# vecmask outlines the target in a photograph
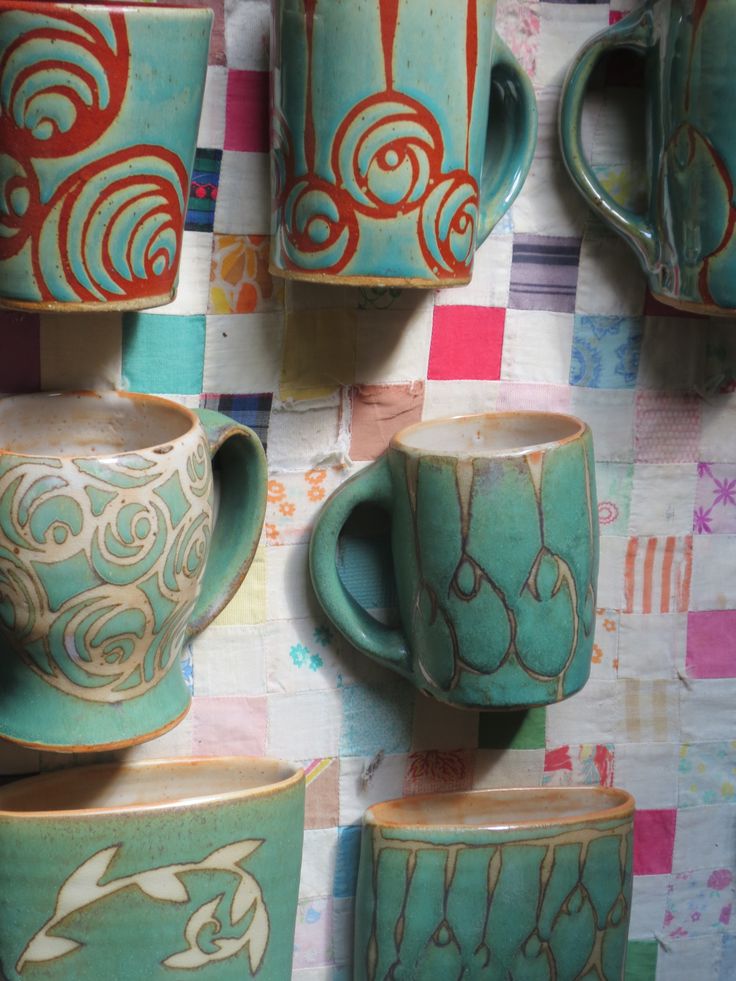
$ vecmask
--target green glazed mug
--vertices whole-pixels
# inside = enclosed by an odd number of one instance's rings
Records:
[[[181,981],[188,977],[219,981],[283,981],[290,977],[304,826],[304,775],[301,769],[270,759],[226,757],[154,761],[75,768],[26,779],[0,788],[0,976],[8,981]]]
[[[244,578],[255,553],[263,523],[267,480],[264,450],[254,432],[210,410],[192,411],[164,398],[118,392],[15,395],[0,402],[0,736],[39,749],[78,751],[123,747],[156,736],[174,726],[188,710],[191,698],[179,661],[185,641],[205,627],[223,609]]]
[[[623,981],[632,888],[633,798],[621,789],[593,787],[495,790],[417,796],[375,804],[366,813],[363,826],[355,914],[354,981],[386,981],[398,977],[419,981],[459,978],[516,981],[570,981],[584,978]]]
[[[732,315],[736,312],[736,241],[734,237],[733,188],[736,177],[736,131],[732,118],[733,37],[736,30],[736,5],[728,0],[649,0],[642,6],[586,43],[573,61],[564,85],[560,109],[560,133],[563,156],[574,183],[601,218],[630,244],[646,274],[649,287],[658,300],[683,310],[703,314]],[[601,58],[615,49],[632,49],[646,57],[647,157],[650,202],[643,213],[634,212],[615,200],[603,186],[584,154],[581,135],[582,104],[591,73]]]
[[[310,547],[311,577],[318,599],[334,625],[359,650],[399,672],[426,693],[455,706],[477,709],[508,709],[556,702],[578,691],[588,679],[592,652],[599,548],[592,437],[588,426],[574,417],[542,412],[507,412],[426,421],[403,430],[393,437],[387,453],[339,487],[318,516]],[[391,518],[391,549],[401,625],[398,629],[380,623],[358,604],[341,580],[335,560],[340,534],[352,511],[367,501],[386,508]]]

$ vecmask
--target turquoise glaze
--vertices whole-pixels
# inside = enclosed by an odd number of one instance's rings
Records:
[[[572,178],[589,203],[632,246],[646,274],[650,290],[660,301],[694,312],[732,315],[736,310],[736,242],[734,238],[733,187],[736,176],[736,128],[733,124],[731,56],[736,25],[736,5],[730,0],[652,0],[588,42],[574,60],[564,86],[560,115],[560,132],[563,155]],[[584,154],[581,137],[581,110],[587,84],[599,58],[617,48],[632,49],[647,57],[647,128],[650,204],[642,215],[623,207],[604,189]]]
[[[130,3],[49,3],[42,0],[0,0],[0,304],[26,309],[135,309],[169,302],[176,289],[184,225],[207,66],[212,10]]]
[[[273,760],[250,758],[214,758],[83,767],[24,780],[0,789],[0,976],[7,981],[179,981],[189,978],[217,981],[284,981],[290,977],[304,822],[304,772]]]
[[[598,528],[592,440],[588,427],[573,417],[534,412],[489,414],[421,423],[397,433],[385,455],[342,485],[327,502],[316,523],[309,551],[312,581],[319,600],[333,623],[358,649],[400,672],[426,693],[457,706],[480,709],[509,708],[554,702],[577,692],[588,679],[592,651],[598,559]],[[385,627],[359,606],[340,580],[335,561],[340,532],[354,508],[368,500],[384,507],[391,516],[391,547],[402,628]]]
[[[610,788],[590,787],[557,789],[497,790],[422,796],[376,804],[366,812],[362,837],[355,915],[354,981],[434,981],[465,978],[479,981],[619,981],[623,979],[632,886],[632,829],[634,801],[626,792]]]
[[[536,143],[537,111],[531,83],[501,39],[494,34],[495,0],[379,0],[362,4],[343,0],[274,0],[272,51],[272,221],[271,270],[276,275],[329,282],[364,284],[377,282],[429,287],[457,285],[470,279],[474,252],[516,198],[529,169]]]
[[[227,603],[248,570],[259,539],[264,515],[267,477],[264,451],[255,433],[219,413],[203,410],[196,414],[166,399],[112,392],[21,396],[0,401],[0,736],[34,747],[74,751],[128,745],[170,729],[187,711],[191,697],[179,663],[185,641],[208,624]],[[220,480],[216,521],[214,513],[213,457]]]

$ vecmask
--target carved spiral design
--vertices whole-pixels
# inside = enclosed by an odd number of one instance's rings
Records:
[[[420,241],[425,258],[430,268],[438,275],[468,275],[473,259],[478,221],[478,187],[465,171],[457,171],[446,176],[435,186],[423,202],[420,220]]]
[[[284,204],[284,220],[280,229],[282,249],[293,266],[305,269],[316,268],[325,273],[338,273],[351,259],[357,246],[358,236],[358,226],[352,202],[344,191],[319,178],[312,176],[298,181],[290,188]]]

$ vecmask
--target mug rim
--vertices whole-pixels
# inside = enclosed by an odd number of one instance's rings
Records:
[[[470,833],[489,831],[510,831],[574,826],[612,820],[623,820],[632,818],[635,811],[635,799],[631,793],[622,788],[593,785],[580,785],[569,787],[541,787],[481,788],[465,791],[440,792],[414,795],[381,801],[369,806],[364,813],[363,824],[367,827],[398,829],[417,829],[440,832],[454,830]],[[390,816],[391,809],[397,811],[406,802],[430,804],[435,801],[443,802],[470,797],[480,798],[485,797],[503,799],[503,795],[518,795],[531,798],[552,795],[556,797],[572,796],[583,794],[591,797],[591,809],[581,814],[566,816],[562,815],[529,819],[480,821],[476,823],[406,820]],[[595,798],[608,797],[617,795],[620,802],[596,808]]]
[[[195,18],[204,15],[209,19],[214,18],[214,10],[208,6],[194,6],[168,1],[161,3],[142,0],[75,0],[0,0],[0,13],[5,9],[36,8],[41,11],[49,11],[52,17],[54,9],[69,10],[78,10],[88,8],[110,12],[115,11],[128,14],[170,12],[187,13]]]
[[[0,459],[5,456],[13,456],[31,460],[52,458],[67,461],[80,459],[103,460],[118,459],[135,454],[160,452],[163,447],[179,442],[192,434],[201,425],[198,417],[191,409],[175,401],[154,394],[133,392],[116,389],[104,390],[80,389],[78,390],[60,390],[10,394],[0,397],[0,406],[12,401],[62,397],[80,397],[95,398],[102,401],[111,397],[127,398],[132,402],[153,403],[155,407],[180,413],[188,423],[187,428],[176,436],[158,443],[110,453],[87,453],[83,452],[69,453],[49,452],[45,453],[16,449],[4,445],[0,436]]]
[[[389,448],[410,456],[426,458],[430,457],[460,459],[502,459],[529,455],[534,453],[564,446],[581,438],[591,429],[586,422],[573,414],[533,409],[516,410],[515,409],[473,413],[467,413],[422,420],[405,427],[396,432],[389,442]],[[472,424],[476,421],[511,419],[529,419],[536,417],[568,422],[573,425],[575,431],[559,438],[506,449],[483,451],[458,449],[452,450],[422,448],[405,443],[406,438],[421,429],[428,429],[450,424]]]
[[[44,773],[30,775],[0,787],[0,821],[51,820],[72,820],[100,816],[143,815],[188,809],[196,806],[258,799],[278,795],[304,782],[305,774],[301,766],[275,757],[224,755],[211,757],[199,756],[169,757],[159,759],[124,761],[69,767]],[[275,772],[287,771],[288,775],[257,786],[225,791],[182,796],[169,800],[103,806],[20,809],[15,810],[3,805],[3,797],[12,798],[18,787],[22,793],[31,784],[40,797],[51,786],[66,782],[72,778],[83,784],[88,779],[110,774],[113,778],[122,771],[132,772],[159,769],[173,771],[197,766],[205,771],[217,764],[237,766],[271,764]]]

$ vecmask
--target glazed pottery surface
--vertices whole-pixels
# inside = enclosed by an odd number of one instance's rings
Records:
[[[331,497],[317,520],[310,548],[311,577],[318,598],[334,625],[360,650],[395,669],[428,694],[457,706],[480,709],[509,708],[554,702],[577,692],[588,679],[592,649],[599,546],[592,439],[588,426],[573,417],[539,412],[485,414],[424,422],[397,433],[383,457],[344,483]],[[399,630],[380,624],[354,601],[337,572],[336,551],[341,530],[354,509],[368,500],[384,507],[391,516],[391,547],[401,623]]]
[[[0,0],[0,305],[36,310],[133,309],[167,303],[174,297],[206,73],[212,16],[211,10],[129,3],[70,3],[39,0]]]
[[[494,29],[495,0],[382,0],[358,4],[343,0],[272,0],[272,215],[271,272],[290,278],[364,285],[387,284],[430,287],[458,285],[470,280],[475,250],[506,211],[524,182],[536,144],[537,112],[531,83]]]
[[[114,392],[102,394],[81,392],[8,397],[0,403],[0,735],[22,743],[51,749],[78,750],[124,745],[155,736],[175,724],[189,708],[190,694],[179,663],[185,639],[203,628],[225,606],[245,575],[257,546],[264,516],[267,477],[264,451],[255,433],[224,416],[204,409],[196,413],[163,398]],[[213,456],[220,481],[217,521],[214,516]]]
[[[736,30],[736,5],[730,0],[652,0],[588,42],[575,59],[564,85],[560,121],[563,154],[573,180],[596,211],[631,244],[645,271],[651,291],[659,300],[688,311],[713,314],[733,314],[736,310],[736,242],[734,238],[733,187],[736,180],[736,127],[733,121],[733,40]],[[634,49],[647,57],[647,119],[649,207],[640,215],[620,205],[602,186],[584,155],[581,138],[581,105],[590,76],[599,59],[616,48]]]
[[[612,788],[588,787],[555,789],[494,790],[422,796],[376,804],[365,813],[356,897],[354,981],[388,981],[393,978],[421,981],[455,978],[490,981],[572,981],[576,979],[623,980],[632,885],[632,833],[634,801],[626,792]]]
[[[8,981],[177,981],[190,977],[223,981],[284,981],[290,977],[304,822],[304,773],[276,760],[249,758],[212,758],[82,767],[24,780],[0,789],[0,975]]]

